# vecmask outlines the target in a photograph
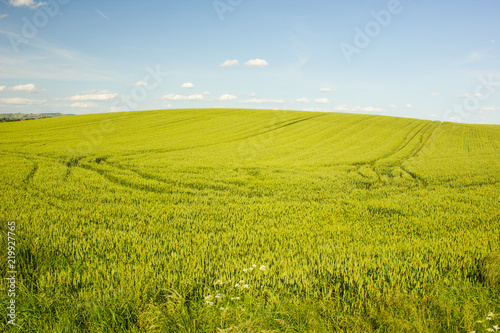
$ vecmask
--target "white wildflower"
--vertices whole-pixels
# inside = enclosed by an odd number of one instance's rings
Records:
[[[239,282],[238,284],[237,282],[234,287],[237,288],[240,286]]]
[[[262,265],[263,266],[260,266],[259,270],[263,271],[266,270],[266,266]]]
[[[490,328],[488,328],[487,331],[490,332],[494,332],[494,329]]]
[[[244,280],[240,280],[239,282],[240,284],[244,284],[246,282]]]
[[[243,288],[249,288],[249,286],[250,285],[247,284],[243,285]]]
[[[252,268],[256,268],[258,266],[254,264],[253,263]]]
[[[500,331],[500,327],[497,325],[493,326],[494,329],[498,331],[499,329]]]
[[[243,272],[247,272],[247,270],[249,269],[245,268],[244,267]]]

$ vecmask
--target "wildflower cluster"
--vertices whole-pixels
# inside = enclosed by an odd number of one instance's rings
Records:
[[[489,332],[495,332],[500,331],[500,325],[497,324],[495,319],[496,315],[492,312],[489,312],[487,316],[486,317],[486,321],[479,320],[475,323],[480,325],[480,327],[476,330],[475,330],[470,333]]]
[[[211,293],[204,298],[204,302],[208,307],[217,306],[221,311],[225,311],[233,307],[239,307],[240,310],[245,311],[245,308],[239,306],[244,300],[245,296],[249,296],[252,290],[256,290],[257,286],[263,289],[262,272],[267,270],[265,265],[258,266],[254,264],[248,268],[244,268],[242,271],[245,276],[235,282],[231,279],[226,280],[222,279],[215,281],[214,286],[215,292]]]

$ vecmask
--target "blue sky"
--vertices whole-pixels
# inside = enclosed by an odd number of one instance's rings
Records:
[[[0,111],[29,113],[56,112],[75,114],[178,108],[255,108],[375,114],[459,122],[500,124],[500,4],[497,0],[463,1],[392,0],[378,1],[218,0],[150,1],[2,0],[0,4]]]

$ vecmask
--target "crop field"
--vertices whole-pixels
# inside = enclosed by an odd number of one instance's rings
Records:
[[[193,109],[83,115],[0,124],[0,274],[7,278],[7,236],[10,221],[15,221],[16,297],[16,327],[8,325],[8,284],[5,280],[0,291],[0,331],[39,332],[485,332],[500,324],[500,125],[473,125],[369,115],[240,109]]]

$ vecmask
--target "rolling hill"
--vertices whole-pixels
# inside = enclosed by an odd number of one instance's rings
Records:
[[[165,110],[73,116],[0,124],[0,187],[2,248],[7,249],[8,221],[16,223],[17,317],[19,331],[168,332],[424,332],[479,331],[484,328],[478,322],[492,312],[492,325],[500,308],[500,126],[462,124],[370,115],[239,109],[204,109],[200,110]],[[7,255],[0,260],[1,276],[7,275]],[[11,299],[2,291],[0,298],[4,305]],[[7,307],[0,307],[0,313],[7,319]]]

